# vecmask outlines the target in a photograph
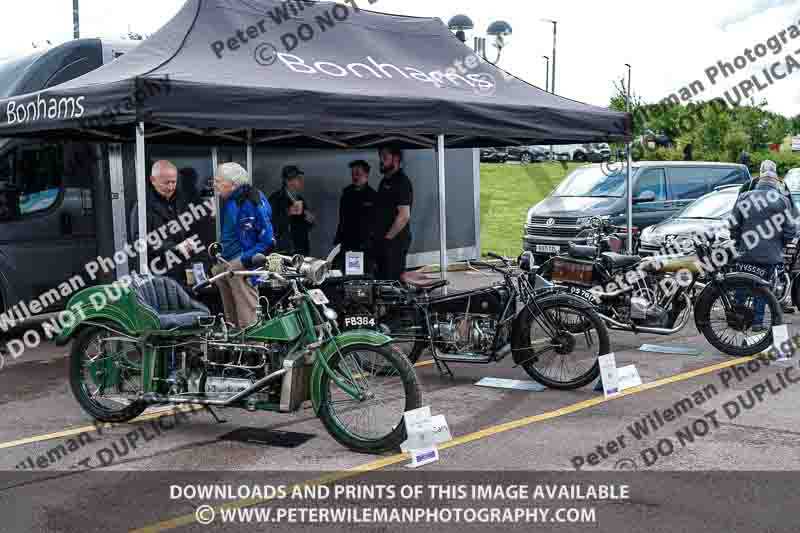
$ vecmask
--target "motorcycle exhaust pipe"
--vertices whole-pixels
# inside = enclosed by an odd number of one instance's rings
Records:
[[[688,296],[683,294],[688,308],[684,312],[684,318],[676,327],[671,329],[648,327],[636,327],[635,333],[646,333],[662,335],[672,335],[680,332],[687,325],[690,318],[693,314],[693,307]],[[615,329],[632,332],[635,330],[630,325],[619,322],[601,313],[597,314],[610,326]]]
[[[669,335],[678,333],[683,329],[683,325],[681,327],[673,329],[642,327],[637,327],[635,331],[637,333],[648,333],[662,335]],[[608,325],[614,329],[631,332],[634,332],[634,329],[628,325],[617,321],[600,313],[600,316]]]

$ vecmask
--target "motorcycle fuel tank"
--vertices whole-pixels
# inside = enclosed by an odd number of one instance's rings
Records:
[[[448,313],[461,313],[480,314],[484,315],[491,314],[499,314],[503,312],[508,301],[509,295],[507,290],[502,287],[489,287],[489,288],[473,291],[467,291],[452,293],[446,296],[435,297],[431,299],[431,307],[434,312],[443,314]]]

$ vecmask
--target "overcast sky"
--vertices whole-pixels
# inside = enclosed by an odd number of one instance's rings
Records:
[[[633,90],[649,102],[658,101],[698,78],[708,85],[704,70],[721,59],[732,61],[737,55],[800,21],[800,0],[673,0],[662,2],[626,0],[558,0],[544,1],[522,0],[377,0],[371,9],[398,14],[438,17],[446,21],[453,15],[463,12],[472,18],[479,33],[483,33],[491,21],[502,19],[513,25],[514,37],[500,60],[502,67],[540,87],[545,83],[544,55],[552,55],[552,25],[541,21],[545,18],[558,20],[558,55],[556,92],[567,97],[598,105],[607,105],[612,92],[612,83],[626,72],[625,63],[633,64]],[[0,18],[0,58],[30,50],[33,42],[60,43],[72,37],[72,0],[3,0],[3,14]],[[182,4],[183,0],[80,0],[82,36],[119,37],[130,29],[139,33],[152,33],[173,16]],[[800,76],[799,72],[759,94],[768,100],[770,109],[791,116],[800,114]],[[800,48],[800,37],[778,56],[767,55],[766,66]],[[724,91],[732,83],[730,78],[717,85]],[[368,0],[355,0],[361,7],[368,8]],[[733,83],[737,83],[754,72],[739,75]],[[722,94],[709,88],[705,96]],[[800,62],[800,53],[793,56]]]

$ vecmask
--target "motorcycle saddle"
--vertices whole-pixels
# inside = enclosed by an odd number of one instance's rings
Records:
[[[640,256],[619,254],[612,252],[603,252],[602,257],[611,264],[613,268],[624,268],[634,266],[640,263],[642,259]]]
[[[449,285],[448,281],[430,277],[418,271],[412,271],[401,274],[400,281],[410,287],[420,292],[430,292],[439,288]]]
[[[158,316],[161,329],[166,330],[178,328],[189,328],[196,327],[198,319],[208,317],[211,313],[206,306],[192,299],[179,283],[171,278],[160,276],[144,279],[139,278],[134,285],[138,303],[143,306],[148,307]]]
[[[597,255],[597,247],[589,245],[579,245],[572,243],[570,243],[568,252],[571,257],[582,259],[587,259],[594,260]]]

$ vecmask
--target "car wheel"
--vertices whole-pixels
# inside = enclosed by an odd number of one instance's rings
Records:
[[[526,152],[521,155],[520,160],[522,164],[530,164],[532,161],[532,156],[530,153]]]
[[[578,152],[574,154],[574,161],[577,162],[586,162],[587,160],[587,155],[582,152]]]

